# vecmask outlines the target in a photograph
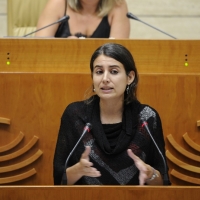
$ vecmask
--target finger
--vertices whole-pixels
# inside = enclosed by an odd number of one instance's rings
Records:
[[[91,147],[90,146],[87,146],[86,145],[85,150],[82,155],[81,158],[84,159],[88,159],[88,157],[91,151]]]
[[[136,162],[141,159],[133,153],[131,149],[128,149],[127,152],[130,158],[131,157],[134,161],[135,162]]]
[[[146,181],[145,177],[142,177],[144,176],[140,174],[139,179],[139,183],[140,185],[144,185],[145,183],[145,179]]]
[[[87,175],[92,176],[100,176],[101,174],[96,168],[92,167],[85,167],[85,169],[84,169],[87,174]]]
[[[146,169],[145,164],[143,161],[144,160],[142,160],[137,156],[133,153],[131,149],[128,149],[127,151],[129,156],[133,159],[135,164],[137,168],[141,170],[145,170]]]
[[[143,162],[140,158],[133,153],[131,149],[128,149],[127,152],[129,156],[133,159],[135,164],[139,171],[139,183],[140,185],[144,185],[146,181],[147,177],[148,169],[148,165]]]
[[[140,171],[139,179],[140,185],[144,185],[146,183],[147,177],[146,171]]]
[[[87,159],[81,159],[80,162],[83,167],[89,167],[93,166],[93,163],[91,162]]]

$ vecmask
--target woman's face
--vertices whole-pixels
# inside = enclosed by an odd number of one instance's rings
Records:
[[[109,99],[118,98],[123,100],[124,98],[124,92],[126,88],[127,84],[129,84],[133,82],[134,78],[134,73],[132,70],[129,75],[127,77],[123,64],[116,60],[110,57],[108,57],[104,55],[100,55],[94,60],[93,67],[93,83],[96,94],[102,99]]]

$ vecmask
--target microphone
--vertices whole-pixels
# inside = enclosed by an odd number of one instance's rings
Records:
[[[22,37],[26,37],[41,30],[46,28],[55,24],[65,22],[63,21],[69,20],[69,16],[67,15],[65,15],[65,16],[54,22],[41,28],[27,34]]]
[[[126,16],[129,18],[139,21],[151,27],[152,28],[156,29],[156,30],[165,34],[171,37],[171,38],[176,39],[175,37],[157,28],[149,24],[148,24],[145,22],[141,20],[137,17],[131,13],[129,11]]]
[[[143,120],[142,123],[142,127],[146,127],[145,128],[152,140],[158,151],[162,158],[164,166],[164,172],[165,170],[163,180],[164,185],[169,185],[169,181],[167,173],[167,165],[164,157],[156,142],[153,137],[148,127],[148,123],[147,122]]]
[[[68,161],[74,151],[80,142],[83,137],[86,133],[91,131],[92,127],[93,126],[89,123],[86,123],[85,127],[84,128],[81,136],[70,153],[67,158],[65,163],[64,172],[62,178],[62,182],[61,180],[62,185],[67,185],[67,179],[66,172]]]

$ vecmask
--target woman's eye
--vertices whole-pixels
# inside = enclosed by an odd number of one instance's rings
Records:
[[[118,74],[118,71],[116,70],[111,70],[111,74]]]
[[[102,70],[98,70],[97,69],[96,74],[101,74],[102,72]]]

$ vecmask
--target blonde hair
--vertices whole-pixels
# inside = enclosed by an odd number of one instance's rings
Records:
[[[109,14],[109,13],[115,5],[119,5],[125,0],[99,0],[99,3],[96,10],[97,14],[99,17],[103,17]],[[67,0],[68,5],[72,8],[71,9],[77,12],[81,11],[82,10],[82,6],[79,0]]]

